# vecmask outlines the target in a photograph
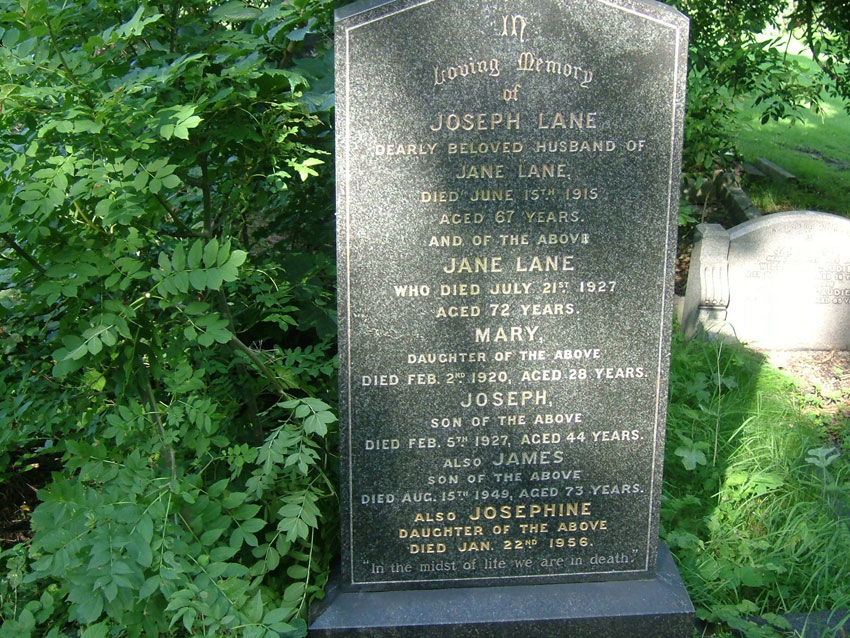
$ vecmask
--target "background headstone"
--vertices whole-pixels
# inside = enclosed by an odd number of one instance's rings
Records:
[[[831,214],[808,211],[793,211],[773,214],[738,225],[728,231],[715,224],[699,224],[690,268],[682,325],[686,337],[690,338],[700,333],[741,342],[765,350],[841,350],[850,348],[850,220]]]
[[[402,0],[353,4],[337,12],[337,146],[342,538],[342,589],[335,610],[399,607],[372,622],[358,618],[353,624],[374,633],[378,626],[440,626],[452,635],[515,631],[516,605],[531,606],[536,630],[562,631],[569,621],[588,636],[619,634],[623,597],[630,591],[651,603],[632,616],[659,627],[658,636],[681,635],[691,609],[674,569],[655,579],[667,378],[687,47],[687,19],[666,4],[628,0]],[[600,583],[592,619],[556,600],[589,592],[571,582],[647,579],[644,584]],[[427,615],[450,604],[459,606],[443,619]],[[543,599],[549,624],[531,600]],[[475,597],[468,587],[489,586]]]

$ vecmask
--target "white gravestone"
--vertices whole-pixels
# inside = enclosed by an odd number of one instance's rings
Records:
[[[829,350],[850,348],[850,220],[833,214],[808,211],[793,211],[773,214],[744,223],[727,230],[716,224],[700,224],[690,267],[682,324],[687,339],[701,333],[713,337],[742,342],[756,348],[767,350]]]

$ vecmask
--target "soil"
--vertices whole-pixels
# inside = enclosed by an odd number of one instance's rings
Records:
[[[842,440],[850,440],[850,351],[774,351],[768,354],[769,363],[798,380],[800,390],[806,400],[803,410],[817,415],[821,420],[828,434],[840,448]]]
[[[850,170],[850,166],[847,162],[828,157],[818,150],[814,149],[799,147],[795,148],[784,144],[782,146],[811,156],[825,163],[841,170]]]
[[[684,297],[686,290],[687,280],[693,246],[693,239],[680,236],[678,240],[677,253],[675,272],[675,293],[677,296]]]
[[[12,458],[8,468],[21,468],[18,472],[8,471],[9,476],[3,482],[0,492],[0,549],[9,547],[19,542],[27,541],[31,535],[29,522],[31,513],[38,503],[37,491],[49,482],[52,472],[62,470],[60,458],[47,456],[30,459],[23,461],[18,454],[18,458]]]

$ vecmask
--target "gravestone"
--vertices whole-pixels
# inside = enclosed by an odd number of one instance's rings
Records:
[[[352,4],[337,11],[337,154],[342,540],[340,593],[310,628],[315,635],[507,635],[531,625],[539,635],[609,636],[621,630],[656,636],[690,636],[692,608],[666,549],[658,550],[658,507],[660,499],[688,20],[667,5],[641,0],[398,0]]]
[[[702,332],[711,337],[739,341],[763,350],[850,350],[850,220],[831,214],[808,211],[793,211],[772,214],[739,225],[727,230],[716,224],[702,224],[697,227],[697,238],[692,257],[682,321],[683,332],[688,339]]]

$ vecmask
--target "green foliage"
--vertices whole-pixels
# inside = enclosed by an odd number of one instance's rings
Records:
[[[824,439],[823,433],[795,402],[796,391],[790,381],[756,355],[741,347],[694,341],[685,343],[676,335],[672,356],[664,494],[662,502],[662,537],[672,549],[700,618],[754,638],[773,636],[787,624],[776,613],[846,608],[850,602],[847,553],[850,537],[845,508],[850,499],[850,465]],[[747,619],[758,615],[768,623],[760,626]]]
[[[689,60],[688,93],[683,164],[686,175],[693,176],[727,168],[735,158],[734,126],[736,102],[743,98],[753,101],[760,110],[762,123],[785,118],[800,118],[804,109],[817,109],[824,91],[840,98],[850,107],[850,70],[846,62],[850,53],[850,13],[846,3],[833,0],[772,0],[732,3],[720,0],[677,0],[671,3],[691,18]],[[801,33],[818,65],[818,73],[813,73],[787,54],[788,32],[783,38],[764,35],[771,30]]]
[[[760,125],[761,113],[758,108],[740,102],[735,137],[742,157],[752,162],[759,157],[764,157],[778,164],[798,177],[798,181],[788,182],[770,179],[750,178],[742,185],[759,210],[769,213],[790,210],[817,210],[850,216],[850,202],[847,197],[850,187],[850,115],[843,108],[841,100],[827,96],[821,100],[819,112],[810,111],[802,114],[802,121],[778,121]],[[795,55],[793,59],[807,66],[811,74],[816,73],[816,63],[802,55]]]
[[[797,0],[788,19],[801,33],[801,37],[811,51],[813,60],[817,63],[825,77],[823,84],[824,90],[831,95],[847,100],[850,95],[850,67],[848,63],[850,47],[850,5],[842,0]],[[846,106],[850,113],[850,103]]]
[[[62,467],[41,491],[32,518],[33,541],[4,551],[5,576],[0,583],[0,636],[130,636],[191,635],[259,637],[304,634],[307,603],[322,592],[336,535],[334,382],[333,220],[327,173],[332,103],[331,1],[309,0],[251,5],[236,1],[143,5],[116,0],[102,3],[0,2],[0,138],[0,307],[3,314],[0,377],[0,480],[45,460]]]
[[[680,229],[684,229],[696,225],[700,220],[695,216],[696,212],[694,211],[693,207],[686,203],[682,202],[679,207],[678,222]]]

